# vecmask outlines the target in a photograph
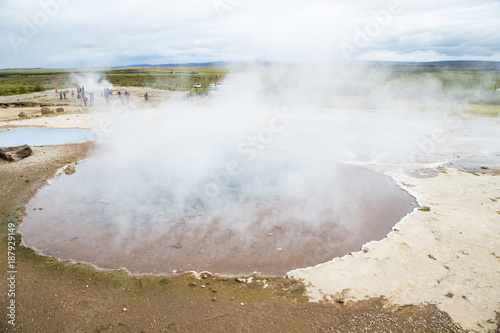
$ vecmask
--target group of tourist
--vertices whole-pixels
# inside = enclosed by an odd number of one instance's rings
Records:
[[[127,89],[123,92],[120,91],[120,89],[117,93],[119,99],[121,100],[122,104],[129,104],[131,94],[130,93]],[[103,95],[106,101],[106,104],[109,104],[111,99],[113,95],[113,90],[111,89],[105,88],[101,94],[102,97]]]
[[[80,102],[79,105],[81,106],[88,107],[86,106],[93,107],[94,105],[94,92],[85,93],[85,86],[77,87],[77,98]],[[129,104],[131,95],[127,89],[123,93],[119,90],[117,93],[119,100],[124,104]],[[110,104],[113,94],[113,89],[105,88],[101,93],[101,97],[105,97],[106,104]],[[60,99],[67,99],[67,95],[69,94],[69,91],[63,91],[58,89],[54,89],[57,96],[58,94]],[[149,101],[149,94],[146,92],[144,95],[145,101]],[[71,90],[71,97],[75,97],[74,90]]]
[[[82,106],[82,102],[84,106],[87,107],[87,103],[89,103],[88,107],[93,107],[94,105],[94,94],[95,93],[91,92],[87,94],[85,91],[85,88],[82,86],[77,89],[77,97],[80,102],[80,104],[78,105]]]

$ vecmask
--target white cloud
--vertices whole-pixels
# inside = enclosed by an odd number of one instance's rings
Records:
[[[416,2],[405,0],[350,1],[302,0],[248,0],[126,1],[27,0],[23,1],[0,1],[0,35],[5,46],[0,54],[0,68],[13,67],[46,67],[109,66],[139,63],[174,63],[187,62],[259,60],[340,60],[345,58],[347,51],[340,46],[351,46],[349,59],[406,60],[421,61],[451,59],[486,59],[499,61],[500,45],[500,3],[495,0],[446,0],[438,3],[428,0]],[[399,4],[399,10],[391,13],[394,4]]]

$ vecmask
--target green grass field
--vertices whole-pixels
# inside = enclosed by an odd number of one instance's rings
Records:
[[[325,90],[328,95],[331,82],[336,90],[331,98],[358,98],[371,89],[379,87],[387,88],[395,99],[399,98],[421,102],[425,99],[447,99],[466,105],[466,109],[472,114],[497,117],[500,112],[500,91],[496,91],[500,86],[500,65],[486,66],[472,62],[468,63],[435,65],[431,64],[405,63],[373,63],[365,67],[368,75],[349,80],[338,78],[333,74],[323,82],[309,82],[312,87]],[[286,88],[282,83],[286,82],[286,87],[298,85],[303,78],[304,70],[295,64],[280,65],[281,72],[286,73],[278,84],[275,78],[269,79],[265,75],[270,72],[267,64],[255,64],[250,66],[161,66],[126,67],[85,69],[28,69],[0,70],[0,96],[22,94],[66,87],[76,86],[71,74],[82,75],[89,73],[97,74],[115,86],[146,87],[164,90],[179,91],[191,91],[195,82],[201,84],[203,88],[196,91],[203,91],[213,84],[220,82],[232,71],[249,71],[256,70],[264,74],[263,89],[272,94],[279,94],[279,90]]]
[[[55,70],[45,69],[34,69],[0,70],[0,96],[20,94],[60,88],[71,86],[76,84],[72,79],[72,74],[83,75],[87,73],[93,73],[97,74],[115,86],[149,87],[153,88],[166,90],[181,91],[192,88],[194,83],[200,83],[203,87],[207,87],[212,83],[216,83],[223,80],[228,70],[222,67],[204,67],[200,66],[186,67],[170,67],[152,66],[150,67],[131,67],[107,69],[92,69],[91,71],[78,69],[59,69]]]

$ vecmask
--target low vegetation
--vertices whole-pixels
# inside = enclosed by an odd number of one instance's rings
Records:
[[[91,72],[101,75],[102,79],[107,81],[116,86],[148,87],[165,90],[179,91],[183,91],[191,89],[194,83],[200,83],[203,90],[207,88],[212,84],[222,81],[227,73],[227,69],[223,67],[196,66],[188,67],[179,67],[147,66],[149,67],[125,68],[115,68],[107,70],[101,69],[96,69]],[[85,70],[71,69],[52,70],[42,69],[20,69],[16,70],[0,70],[0,96],[23,94],[67,87],[75,84],[72,79],[72,74],[83,75],[90,72]]]
[[[419,102],[426,100],[437,102],[443,100],[458,102],[470,113],[483,116],[498,116],[500,112],[500,65],[496,63],[469,62],[429,63],[381,63],[372,63],[367,67],[369,79],[358,82],[341,82],[334,88],[316,81],[320,89],[334,89],[335,93],[332,98],[336,101],[369,96],[372,89],[380,86],[387,88],[392,92],[395,99]],[[230,71],[229,67],[221,66],[190,65],[192,66],[154,66],[120,67],[108,69],[92,69],[92,73],[100,75],[102,79],[120,87],[143,87],[174,91],[204,92],[210,89],[210,85],[223,81]],[[89,70],[75,69],[0,69],[0,96],[23,94],[68,87],[76,85],[72,74],[83,75],[90,72]],[[277,85],[274,78],[264,83],[262,87],[268,95],[279,94],[279,90],[296,85],[300,86],[301,74],[300,70],[294,75],[295,64],[284,65],[290,74]],[[254,65],[265,72],[268,64]],[[195,83],[200,84],[202,88],[192,88]],[[233,70],[240,70],[242,67],[232,66]],[[335,84],[336,78],[332,78]]]

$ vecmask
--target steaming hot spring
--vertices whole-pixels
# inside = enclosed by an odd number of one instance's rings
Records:
[[[389,176],[363,168],[274,148],[271,144],[261,147],[232,144],[216,144],[209,139],[205,142],[180,140],[174,125],[169,125],[168,132],[165,127],[148,129],[155,133],[152,140],[145,142],[138,136],[130,137],[129,128],[115,134],[120,140],[111,140],[105,153],[78,164],[74,175],[61,174],[33,198],[27,208],[27,216],[20,227],[24,243],[47,255],[91,263],[100,268],[108,269],[125,268],[133,273],[174,274],[189,271],[206,271],[228,275],[246,274],[257,272],[266,275],[282,275],[291,269],[315,265],[360,249],[367,242],[384,238],[398,221],[415,207],[415,199],[397,186]]]

